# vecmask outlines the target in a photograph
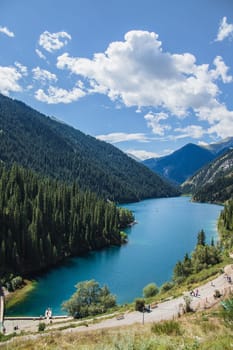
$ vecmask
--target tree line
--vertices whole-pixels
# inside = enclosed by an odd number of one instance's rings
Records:
[[[178,261],[174,267],[173,276],[173,280],[177,283],[181,282],[187,277],[211,266],[217,264],[222,260],[221,251],[221,245],[215,245],[213,238],[209,246],[206,242],[205,232],[202,230],[197,234],[197,243],[195,248],[190,257],[188,253],[185,254],[183,261]]]
[[[225,249],[230,250],[233,248],[233,199],[231,199],[225,204],[224,208],[221,213],[219,223],[221,234],[222,239]]]
[[[0,276],[6,273],[11,273],[24,275],[44,269],[61,261],[67,257],[77,255],[90,250],[112,245],[120,245],[124,236],[120,230],[134,220],[133,215],[130,211],[117,207],[114,203],[100,199],[94,194],[89,191],[83,192],[79,188],[76,182],[69,185],[47,178],[40,176],[15,164],[9,169],[0,164]]]

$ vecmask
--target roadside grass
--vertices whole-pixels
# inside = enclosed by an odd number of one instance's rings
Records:
[[[226,326],[218,309],[190,314],[187,314],[175,321],[163,321],[158,323],[141,325],[137,324],[130,326],[108,329],[104,329],[95,331],[77,332],[74,328],[73,330],[55,331],[49,334],[45,333],[37,338],[31,339],[29,335],[27,339],[14,338],[9,344],[0,343],[0,349],[5,350],[40,350],[44,349],[49,350],[136,350],[217,350],[232,350],[233,340],[232,330]]]
[[[200,283],[205,283],[209,282],[220,275],[223,271],[224,267],[229,264],[232,264],[232,259],[228,257],[224,257],[223,261],[220,263],[203,270],[198,273],[193,274],[188,277],[182,282],[178,284],[174,284],[168,291],[160,292],[155,296],[150,298],[144,298],[146,304],[150,304],[154,302],[161,302],[181,296],[182,296],[184,292],[190,291],[198,287]]]
[[[151,330],[154,333],[160,335],[166,334],[167,335],[173,335],[175,336],[182,335],[183,331],[182,331],[179,321],[169,320],[167,321],[166,321],[155,323],[152,325]]]

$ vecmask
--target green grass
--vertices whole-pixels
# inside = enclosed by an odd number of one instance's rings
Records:
[[[182,331],[179,321],[169,320],[167,321],[160,322],[158,323],[154,323],[151,328],[151,331],[156,334],[161,335],[165,335],[163,334],[170,335],[176,335],[174,336],[182,335],[183,331]]]

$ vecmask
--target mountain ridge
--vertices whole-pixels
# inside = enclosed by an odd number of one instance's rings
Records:
[[[233,149],[229,149],[229,150],[219,156],[210,163],[206,165],[198,171],[191,177],[184,182],[181,186],[183,192],[192,193],[194,201],[209,202],[224,202],[232,198],[233,192]]]
[[[66,124],[55,121],[54,118],[48,117],[28,106],[23,102],[14,100],[0,94],[0,158],[3,163],[11,166],[14,162],[24,167],[29,168],[37,172],[63,181],[70,182],[77,181],[81,190],[89,190],[107,199],[119,202],[136,201],[147,198],[172,196],[180,193],[170,185],[162,180],[158,175],[154,174],[142,164],[136,162],[130,158],[117,148],[84,133]]]
[[[225,152],[231,147],[233,147],[233,137],[229,137],[218,142],[207,145],[198,145],[191,143],[189,143],[168,155],[161,157],[148,159],[142,162],[144,164],[150,168],[153,171],[172,182],[180,185],[204,166],[212,161]]]
[[[210,151],[191,143],[189,143],[172,153],[172,154],[158,158],[153,158],[143,161],[143,163],[155,172],[156,172],[165,178],[177,184],[181,184],[198,169],[208,162],[212,160],[214,157]]]

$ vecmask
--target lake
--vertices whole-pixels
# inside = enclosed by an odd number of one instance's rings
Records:
[[[137,224],[126,230],[129,237],[129,243],[120,247],[112,247],[99,251],[89,253],[82,257],[69,259],[64,265],[55,268],[39,277],[36,289],[29,295],[25,301],[13,309],[7,311],[7,315],[36,316],[43,315],[47,307],[52,308],[54,315],[65,314],[61,309],[61,303],[69,298],[75,291],[74,287],[78,282],[95,278],[102,285],[107,283],[111,292],[117,296],[118,303],[126,303],[131,302],[137,297],[141,297],[143,288],[150,282],[154,282],[159,286],[172,278],[173,269],[177,261],[183,259],[186,252],[190,253],[196,245],[197,233],[204,228],[208,244],[213,237],[217,241],[217,230],[216,226],[218,217],[223,207],[218,205],[194,203],[190,201],[190,197],[176,197],[172,198],[152,199],[121,206],[133,210]]]

